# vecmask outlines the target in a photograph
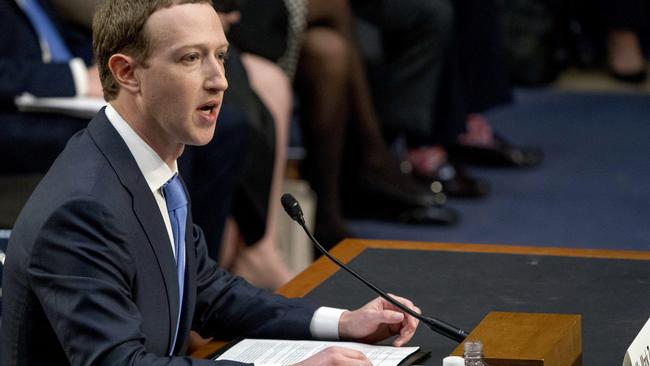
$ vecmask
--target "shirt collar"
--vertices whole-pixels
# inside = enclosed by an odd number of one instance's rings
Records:
[[[119,114],[109,102],[105,110],[105,113],[109,121],[117,131],[124,141],[135,159],[138,166],[151,190],[155,191],[159,189],[178,172],[177,164],[176,160],[172,170],[160,157],[133,129]]]

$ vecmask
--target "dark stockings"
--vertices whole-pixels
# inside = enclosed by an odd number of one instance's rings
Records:
[[[345,174],[348,180],[365,177],[367,181],[379,180],[398,186],[408,192],[423,194],[422,188],[407,175],[400,172],[397,162],[390,154],[382,137],[378,117],[374,107],[363,61],[356,45],[352,24],[352,12],[346,0],[309,0],[308,26],[297,73],[297,85],[305,106],[302,118],[309,158],[307,173],[318,196],[317,213],[317,230],[337,241],[346,235],[342,215],[340,182],[343,150],[354,152],[354,174]],[[345,148],[346,140],[355,142]]]
[[[338,235],[346,235],[342,217],[339,183],[342,153],[347,129],[348,100],[347,89],[348,68],[347,61],[348,48],[337,34],[328,28],[316,27],[310,29],[306,35],[297,72],[297,82],[303,105],[302,112],[303,130],[309,158],[305,168],[312,185],[318,196],[317,211],[318,229],[338,231]]]

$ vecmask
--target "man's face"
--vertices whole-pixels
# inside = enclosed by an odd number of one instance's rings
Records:
[[[209,4],[183,4],[159,10],[152,14],[145,25],[145,31],[150,40],[150,54],[146,62],[146,67],[139,66],[135,70],[135,74],[139,81],[140,91],[138,101],[138,108],[148,131],[147,135],[151,143],[162,144],[163,149],[181,144],[198,145],[205,145],[212,139],[224,92],[228,86],[224,70],[224,64],[228,46],[218,15]]]

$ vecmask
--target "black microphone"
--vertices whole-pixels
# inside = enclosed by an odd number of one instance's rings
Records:
[[[291,194],[285,193],[281,198],[282,205],[287,213],[292,219],[300,224],[308,236],[321,253],[359,280],[383,298],[404,312],[418,319],[433,331],[438,333],[460,343],[468,336],[467,332],[439,319],[422,315],[405,306],[371,283],[334,257],[319,243],[307,227],[303,215],[302,210],[298,202]]]

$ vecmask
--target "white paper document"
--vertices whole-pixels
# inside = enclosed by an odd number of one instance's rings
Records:
[[[650,320],[649,318],[628,349],[624,357],[623,366],[635,366],[648,365],[650,360]]]
[[[407,357],[417,351],[420,347],[398,347],[371,345],[358,343],[346,342],[306,341],[253,339],[242,339],[214,360],[230,360],[248,363],[265,364],[290,365],[301,361],[328,347],[334,346],[350,348],[363,352],[374,366],[396,366]]]
[[[106,105],[106,101],[102,98],[96,97],[60,97],[44,98],[36,97],[28,93],[25,93],[15,99],[15,103],[19,110],[25,112],[58,113],[64,114],[80,118],[92,118],[102,107]]]

